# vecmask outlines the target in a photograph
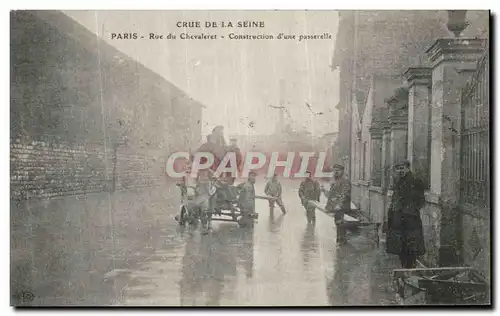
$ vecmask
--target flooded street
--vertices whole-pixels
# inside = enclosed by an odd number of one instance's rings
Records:
[[[318,210],[316,226],[308,225],[304,211],[297,196],[298,182],[284,180],[284,202],[289,213],[283,216],[278,208],[271,214],[266,200],[257,200],[258,220],[254,228],[241,229],[234,223],[214,222],[212,234],[203,235],[198,231],[182,230],[173,219],[179,207],[179,193],[176,187],[88,195],[84,198],[71,197],[47,202],[32,202],[11,206],[12,230],[11,246],[16,256],[11,256],[13,292],[30,291],[35,297],[29,302],[12,302],[21,305],[44,305],[193,306],[221,305],[226,306],[282,306],[369,305],[392,304],[391,274],[396,265],[396,259],[386,255],[383,246],[377,248],[362,236],[353,236],[347,246],[336,247],[334,220]],[[257,179],[256,192],[261,195],[264,190],[264,179]]]

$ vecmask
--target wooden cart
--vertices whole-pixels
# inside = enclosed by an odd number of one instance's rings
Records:
[[[196,227],[200,221],[203,227],[207,229],[211,227],[211,222],[216,221],[233,222],[237,223],[241,226],[251,225],[258,217],[257,213],[248,214],[241,212],[238,202],[238,189],[234,186],[218,181],[211,189],[209,201],[209,210],[206,212],[202,212],[196,202],[196,186],[177,185],[181,188],[183,195],[180,214],[174,218],[181,226],[188,225]],[[187,189],[191,189],[194,193],[191,197],[187,197]]]

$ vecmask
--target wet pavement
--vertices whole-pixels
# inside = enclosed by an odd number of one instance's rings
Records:
[[[12,304],[39,306],[69,305],[90,306],[94,305],[159,306],[281,306],[382,305],[394,304],[394,295],[391,289],[391,272],[397,266],[396,258],[385,254],[383,244],[378,248],[366,236],[353,236],[347,246],[335,246],[335,230],[333,219],[317,210],[317,225],[308,225],[297,194],[299,181],[284,180],[284,202],[289,213],[283,216],[278,208],[271,214],[266,200],[257,200],[258,220],[254,228],[241,229],[234,223],[214,222],[212,233],[203,236],[199,231],[182,230],[173,220],[179,205],[179,193],[174,185],[163,188],[134,190],[125,192],[93,194],[82,197],[69,197],[48,201],[11,203],[11,281],[13,294],[30,292],[34,295],[33,299],[21,301],[17,298],[12,300]],[[264,187],[263,179],[257,179],[256,192],[262,194]]]

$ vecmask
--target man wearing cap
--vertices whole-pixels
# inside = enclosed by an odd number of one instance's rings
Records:
[[[306,171],[307,177],[304,179],[300,185],[298,194],[302,204],[306,211],[306,215],[308,224],[314,224],[316,219],[315,215],[315,211],[316,207],[308,202],[311,201],[315,201],[319,202],[321,194],[321,188],[319,182],[313,178],[311,171]]]
[[[275,172],[273,176],[267,183],[264,191],[266,195],[276,198],[276,200],[269,200],[269,203],[270,211],[273,212],[275,203],[279,206],[283,214],[286,214],[286,210],[282,199],[282,186],[277,177],[276,173]]]
[[[344,226],[344,214],[350,210],[351,196],[351,185],[349,180],[344,177],[344,166],[337,164],[333,166],[334,171],[333,180],[331,184],[330,189],[327,195],[327,199],[326,211],[334,214],[335,223],[337,228],[337,243],[346,243],[346,230]]]
[[[395,179],[392,198],[388,213],[386,252],[399,255],[402,268],[410,269],[415,267],[418,256],[425,254],[425,248],[422,224],[420,214],[420,210],[423,206],[425,202],[425,188],[424,184],[421,180],[414,176],[410,169],[410,164],[408,160],[404,160],[394,164]]]

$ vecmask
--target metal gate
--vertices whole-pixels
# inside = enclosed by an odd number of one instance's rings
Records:
[[[490,155],[489,120],[489,53],[486,49],[484,56],[478,61],[478,66],[471,79],[462,91],[462,105],[461,114],[462,120],[460,136],[461,136],[460,163],[461,182],[460,203],[465,207],[469,206],[475,209],[489,209],[490,205]]]

